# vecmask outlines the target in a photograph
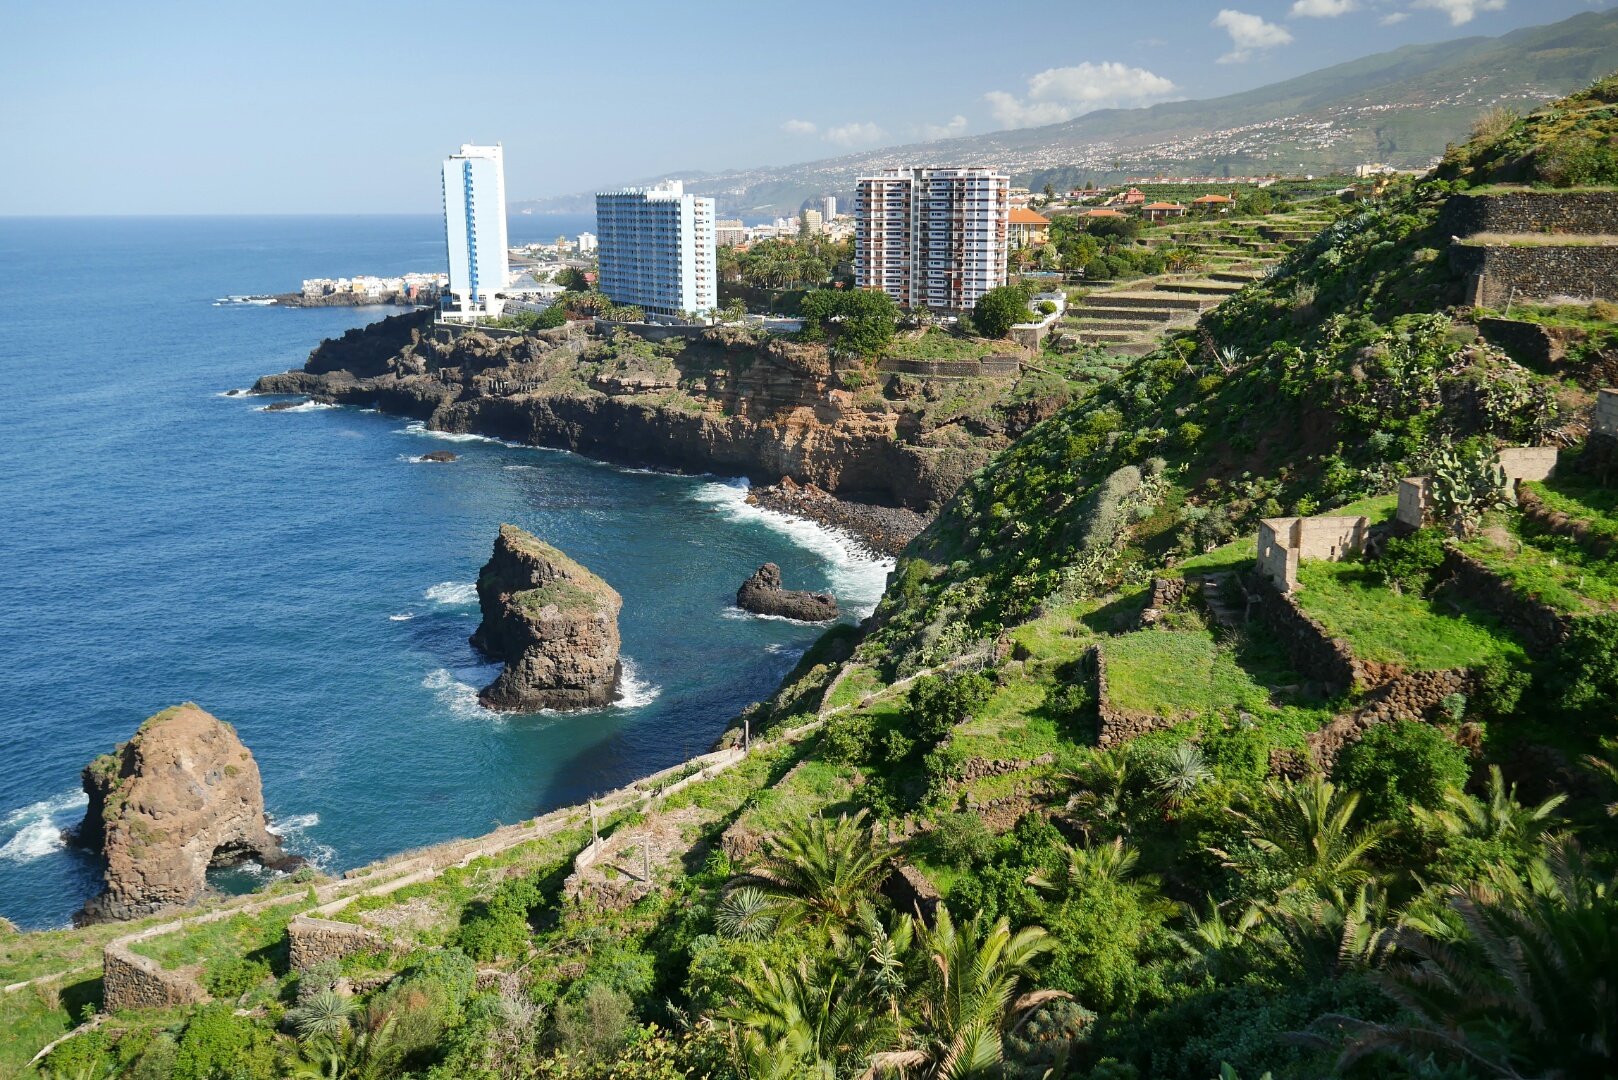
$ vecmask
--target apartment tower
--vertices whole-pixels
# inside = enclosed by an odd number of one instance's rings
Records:
[[[498,317],[503,303],[496,295],[506,287],[509,274],[502,147],[465,144],[443,162],[443,194],[450,283],[442,299],[441,315],[447,319],[467,320],[479,317]]]
[[[1009,176],[990,169],[905,168],[888,170],[857,180],[855,198],[855,274],[857,287],[887,292],[901,306],[955,312],[969,310],[986,291],[1005,284],[1009,206]]]
[[[667,318],[690,314],[705,314],[718,307],[714,200],[684,193],[681,181],[668,181],[648,189],[631,189],[596,194],[599,273],[598,288],[615,303],[641,307],[649,317]]]

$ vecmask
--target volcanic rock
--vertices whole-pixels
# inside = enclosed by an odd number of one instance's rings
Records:
[[[838,607],[835,598],[829,594],[787,590],[783,588],[780,569],[776,564],[766,563],[739,588],[736,601],[738,607],[756,614],[769,615],[810,622],[826,621],[838,617]]]
[[[304,861],[285,854],[266,826],[260,774],[254,758],[232,728],[192,703],[165,709],[145,721],[132,739],[91,762],[81,774],[90,805],[78,832],[79,843],[104,853],[106,890],[88,902],[78,917],[80,923],[139,918],[167,908],[192,903],[206,889],[206,869],[253,859],[270,868],[285,869]]]
[[[458,455],[452,452],[442,450],[430,452],[421,456],[420,460],[424,462],[454,462],[459,460]]]
[[[305,399],[292,401],[280,401],[272,403],[263,407],[262,411],[269,412],[289,410],[308,403],[309,399]]]
[[[517,527],[503,523],[489,562],[480,571],[477,587],[483,619],[471,641],[480,651],[506,664],[501,676],[480,692],[480,701],[488,708],[511,712],[598,707],[615,701],[620,677],[618,616],[623,598],[601,579],[557,549]]]

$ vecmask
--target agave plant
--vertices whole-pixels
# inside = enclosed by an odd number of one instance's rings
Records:
[[[287,1017],[298,1036],[305,1040],[320,1038],[336,1040],[349,1030],[349,1019],[354,1007],[351,999],[341,996],[331,989],[322,989],[311,995],[303,1004],[288,1012]]]
[[[765,940],[773,934],[778,920],[776,913],[778,901],[757,887],[745,886],[731,891],[724,896],[715,913],[715,927],[720,936],[742,941],[755,942]]]

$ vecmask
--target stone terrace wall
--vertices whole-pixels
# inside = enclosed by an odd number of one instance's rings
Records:
[[[125,1010],[160,1008],[196,1003],[205,1000],[207,995],[194,979],[184,972],[164,970],[158,961],[132,952],[120,941],[114,941],[103,950],[103,1012],[113,1013]]]
[[[991,356],[976,360],[918,360],[887,357],[879,360],[877,367],[880,372],[963,377],[1014,377],[1021,373],[1021,360],[1014,356]]]
[[[1280,591],[1279,587],[1265,575],[1257,573],[1249,584],[1257,597],[1259,616],[1284,643],[1293,669],[1310,679],[1325,684],[1334,692],[1363,687],[1374,681],[1371,672],[1356,658],[1347,640],[1332,637],[1323,625],[1302,610],[1293,597]]]
[[[386,942],[382,936],[359,925],[314,917],[301,913],[292,919],[287,928],[290,967],[300,969],[322,961],[338,960],[356,953],[385,946]]]
[[[1445,698],[1456,693],[1470,696],[1476,689],[1476,679],[1467,668],[1405,673],[1368,694],[1361,707],[1348,714],[1336,718],[1324,727],[1306,737],[1311,755],[1319,766],[1329,768],[1343,746],[1356,741],[1372,726],[1397,720],[1422,720],[1432,718]]]
[[[1468,236],[1478,232],[1537,232],[1546,231],[1589,234],[1618,233],[1618,191],[1562,192],[1522,191],[1493,194],[1457,194],[1449,197],[1439,217],[1438,228],[1448,235]]]
[[[1560,296],[1618,300],[1618,247],[1589,245],[1547,246],[1477,245],[1457,244],[1450,246],[1451,268],[1470,277],[1467,302],[1479,306],[1501,308],[1511,303],[1539,302]]]
[[[1460,551],[1450,549],[1438,576],[1452,580],[1454,589],[1469,601],[1494,614],[1519,634],[1527,651],[1538,658],[1549,655],[1566,638],[1570,620],[1543,603],[1520,595],[1481,563]]]
[[[1113,747],[1151,731],[1172,726],[1174,721],[1160,716],[1112,707],[1110,702],[1103,646],[1097,644],[1091,648],[1090,658],[1095,674],[1100,726],[1097,744],[1104,749]]]

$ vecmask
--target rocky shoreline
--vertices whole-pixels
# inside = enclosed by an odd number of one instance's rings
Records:
[[[811,484],[799,485],[786,476],[779,483],[751,489],[746,500],[754,505],[804,519],[845,532],[875,554],[895,558],[930,522],[933,516],[906,509],[840,499]]]

